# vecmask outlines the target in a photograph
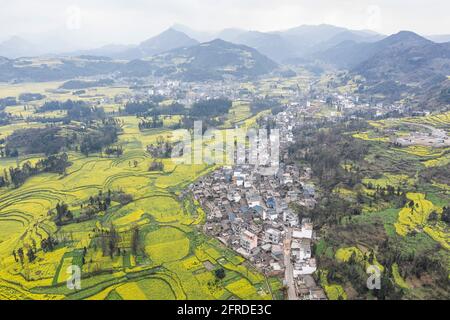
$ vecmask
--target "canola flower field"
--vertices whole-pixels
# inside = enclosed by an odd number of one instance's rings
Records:
[[[169,159],[164,159],[164,172],[149,172],[148,167],[153,160],[145,148],[160,136],[169,135],[169,131],[159,130],[139,131],[137,117],[120,117],[123,129],[119,139],[124,151],[121,157],[103,157],[98,154],[93,154],[87,157],[75,152],[69,153],[70,166],[64,176],[47,173],[33,176],[17,189],[7,188],[0,189],[0,299],[92,299],[96,300],[145,299],[272,299],[272,293],[282,288],[279,281],[271,278],[267,279],[247,263],[245,259],[225,247],[216,240],[206,237],[200,229],[206,214],[195,201],[180,198],[181,191],[198,178],[212,171],[214,167],[206,165],[177,165]],[[107,212],[88,221],[57,227],[47,212],[60,203],[74,204],[87,199],[92,195],[108,190],[120,190],[133,196],[133,202],[116,209],[113,205]],[[125,231],[138,226],[145,251],[145,258],[135,256],[129,252],[112,258],[103,256],[101,249],[92,247],[92,229],[104,230],[112,225],[119,231]],[[67,287],[67,266],[78,265],[82,268],[81,289],[73,290]],[[40,247],[41,241],[49,236],[69,238],[70,241],[50,252],[44,252]],[[23,265],[14,258],[12,252],[19,247],[36,249],[36,258],[31,264],[26,258]],[[0,159],[0,170],[14,166],[28,160],[37,161],[43,156],[37,155],[16,160]],[[0,127],[1,136],[5,137],[21,126],[15,123],[14,127]],[[214,271],[223,267],[226,277],[217,282]],[[88,248],[83,263],[83,248]]]

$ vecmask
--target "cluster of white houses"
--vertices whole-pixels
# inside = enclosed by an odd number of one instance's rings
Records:
[[[300,217],[299,213],[294,211],[294,207],[314,208],[316,201],[316,191],[311,178],[311,169],[286,164],[288,146],[293,142],[293,131],[299,120],[299,115],[306,109],[299,105],[291,105],[270,119],[275,121],[276,127],[280,132],[280,151],[281,161],[277,170],[269,174],[263,168],[250,164],[225,166],[202,178],[190,186],[189,190],[204,209],[207,215],[204,231],[245,257],[257,268],[269,276],[277,275],[286,277],[286,270],[292,270],[298,297],[306,299],[320,299],[324,298],[323,291],[315,283],[312,275],[317,269],[316,262],[312,254],[312,243],[315,238],[312,221],[308,218]],[[292,202],[300,206],[291,206]]]
[[[198,181],[191,186],[193,194],[207,212],[207,221],[205,225],[205,231],[248,258],[263,270],[269,273],[283,272],[283,241],[286,228],[293,228],[293,251],[299,275],[307,271],[306,265],[313,266],[314,264],[311,258],[311,241],[313,234],[312,223],[307,219],[299,220],[298,216],[289,206],[289,202],[298,201],[304,203],[314,203],[314,189],[311,185],[301,181],[299,170],[294,166],[282,166],[276,175],[270,176],[261,175],[257,172],[253,172],[254,167],[250,165],[243,165],[232,168],[226,167],[220,169]]]

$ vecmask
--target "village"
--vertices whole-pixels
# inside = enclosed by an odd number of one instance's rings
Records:
[[[314,300],[326,299],[324,292],[316,283],[312,275],[317,269],[316,261],[312,254],[312,243],[316,238],[310,218],[300,218],[298,213],[292,207],[293,203],[306,208],[313,208],[316,203],[316,191],[311,179],[311,169],[288,164],[282,160],[277,170],[269,175],[263,167],[252,164],[239,164],[231,166],[225,166],[206,176],[190,186],[190,191],[207,213],[207,220],[204,226],[204,232],[214,237],[243,256],[267,276],[283,276],[289,300],[308,299]],[[300,106],[291,106],[272,117],[280,134],[280,157],[284,160],[287,155],[287,148],[293,140],[293,130],[298,122],[299,111],[305,109]]]
[[[314,209],[319,195],[312,181],[312,170],[289,162],[287,149],[295,142],[294,133],[297,126],[308,123],[317,114],[326,117],[327,121],[336,122],[346,118],[359,118],[380,119],[393,115],[404,115],[408,108],[400,104],[368,103],[355,94],[339,93],[333,90],[313,89],[311,83],[305,93],[282,79],[271,79],[270,86],[271,97],[283,105],[282,112],[262,116],[258,123],[260,128],[269,127],[279,130],[280,163],[277,170],[268,175],[265,165],[251,163],[226,165],[195,182],[184,193],[191,193],[206,212],[206,221],[202,230],[239,254],[266,276],[277,276],[281,278],[286,289],[286,295],[289,300],[319,300],[326,299],[326,295],[313,276],[319,267],[313,254],[313,244],[319,240],[314,229],[311,219],[302,215],[298,208]],[[249,84],[244,85],[229,81],[198,83],[187,83],[170,80],[154,80],[151,85],[132,85],[132,94],[116,96],[114,101],[145,100],[158,96],[167,101],[175,101],[189,107],[197,101],[227,97],[231,100],[250,104],[255,100],[267,98],[267,91],[256,84],[256,90],[245,89]],[[433,127],[421,125],[421,130],[393,141],[403,146],[418,145],[441,147],[446,146],[450,143],[446,133]],[[267,157],[267,154],[260,154],[259,158]],[[238,128],[242,123],[234,123]]]

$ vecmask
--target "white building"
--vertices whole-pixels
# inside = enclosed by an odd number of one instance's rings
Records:
[[[311,241],[308,239],[300,239],[298,240],[294,239],[291,244],[292,254],[296,259],[299,263],[303,260],[310,259],[312,254],[311,253]]]
[[[243,248],[249,252],[256,248],[258,244],[258,240],[257,235],[256,235],[251,232],[247,230],[244,230],[241,235],[240,242],[240,243]]]
[[[247,202],[249,207],[252,208],[257,206],[261,206],[262,201],[260,196],[256,194],[252,193],[249,193],[247,196]]]
[[[265,235],[266,241],[272,243],[277,244],[280,242],[281,236],[281,232],[278,230],[271,228],[270,228],[266,230]]]
[[[276,210],[272,209],[267,209],[269,210],[264,210],[263,215],[263,220],[268,220],[274,221],[278,219],[278,214]]]
[[[296,239],[300,239],[304,238],[308,239],[312,239],[313,229],[313,225],[309,218],[308,220],[306,218],[302,220],[302,224],[300,229],[297,229],[293,230],[293,232],[292,237]]]
[[[301,261],[303,262],[298,262],[294,264],[294,268],[293,272],[295,278],[296,277],[303,275],[309,275],[314,273],[317,269],[316,260],[313,258],[305,260]]]

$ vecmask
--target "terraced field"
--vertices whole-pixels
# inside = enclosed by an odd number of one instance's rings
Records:
[[[364,132],[353,134],[353,137],[364,140],[381,143],[386,143],[393,142],[398,138],[405,138],[415,132],[430,133],[436,134],[436,141],[439,147],[432,145],[422,145],[423,142],[418,142],[414,144],[415,139],[413,135],[409,146],[395,147],[390,149],[398,154],[400,158],[402,153],[416,157],[421,164],[426,167],[438,167],[447,165],[450,161],[450,150],[447,144],[443,143],[445,134],[450,135],[450,112],[445,113],[432,115],[423,117],[419,117],[396,119],[390,119],[378,121],[370,121],[369,124],[375,129]]]
[[[123,128],[119,143],[124,146],[124,153],[120,158],[103,157],[95,153],[87,157],[75,152],[69,153],[70,166],[64,176],[47,173],[32,177],[17,189],[0,189],[0,299],[227,299],[231,298],[252,299],[271,299],[270,291],[276,292],[281,286],[272,280],[268,282],[265,277],[256,271],[239,256],[224,247],[218,242],[204,236],[199,225],[204,221],[204,213],[192,199],[179,199],[180,190],[214,168],[203,165],[176,165],[169,160],[164,160],[164,172],[149,172],[148,168],[153,159],[145,152],[145,147],[160,136],[169,135],[168,131],[156,130],[142,133],[138,130],[136,117],[121,117]],[[108,189],[133,194],[134,201],[124,206],[114,205],[106,212],[89,221],[57,227],[47,212],[63,201],[76,209],[78,203],[85,201],[92,195]],[[113,257],[104,256],[101,249],[95,246],[92,241],[93,230],[108,231],[112,224],[120,232],[127,232],[138,225],[143,246],[143,254],[135,255],[129,250]],[[82,269],[81,290],[71,290],[66,286],[67,268],[71,265],[79,265]],[[23,265],[12,254],[19,247],[36,249],[36,258],[31,264],[26,258]],[[62,240],[63,245],[50,252],[44,252],[41,248],[41,241],[51,235]],[[217,268],[225,268],[226,278],[217,282],[214,272]],[[16,165],[10,159],[0,159],[0,170]],[[8,134],[15,128],[1,127],[2,136]],[[37,155],[29,159],[36,160],[41,156]],[[20,157],[19,163],[28,159]],[[83,249],[87,253],[83,259]]]
[[[359,284],[367,279],[366,272],[368,265],[375,265],[379,267],[383,277],[393,285],[392,292],[397,292],[390,299],[445,299],[449,296],[445,285],[450,269],[450,247],[449,226],[444,217],[444,209],[450,206],[450,185],[448,177],[449,149],[445,142],[445,134],[450,134],[450,118],[448,113],[427,116],[376,121],[368,121],[372,128],[347,133],[356,139],[363,140],[369,151],[361,162],[341,162],[341,167],[348,172],[357,172],[362,175],[361,183],[353,186],[339,184],[333,189],[333,193],[341,198],[360,205],[361,214],[344,219],[316,244],[315,253],[324,261],[319,267],[319,281],[330,299],[356,298],[355,292],[369,299],[380,298],[357,288]],[[414,137],[421,137],[439,140],[435,143],[424,144],[423,140],[416,144]],[[412,143],[400,144],[397,139],[408,137]],[[432,261],[428,266],[420,265],[421,259]],[[422,268],[420,273],[410,271]]]

